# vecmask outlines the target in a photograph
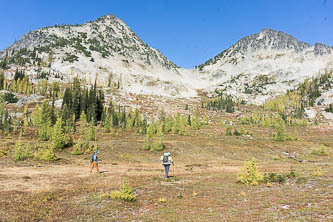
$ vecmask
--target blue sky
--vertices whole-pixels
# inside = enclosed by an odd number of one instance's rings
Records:
[[[59,24],[78,24],[93,20],[103,15],[112,14],[120,18],[145,42],[149,45],[160,50],[165,56],[178,65],[184,67],[193,67],[204,62],[230,46],[244,36],[259,32],[264,28],[270,28],[288,33],[300,40],[312,44],[319,42],[333,46],[333,0],[199,0],[94,0],[0,0],[1,9],[0,16],[0,49],[4,49],[20,38],[24,34],[37,28]]]

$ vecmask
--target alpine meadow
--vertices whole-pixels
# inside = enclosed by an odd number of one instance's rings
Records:
[[[263,27],[260,32],[245,36],[207,61],[192,68],[183,68],[143,41],[122,19],[110,14],[82,24],[46,26],[29,32],[0,52],[0,221],[333,221],[333,48],[323,43],[308,44],[285,32]]]

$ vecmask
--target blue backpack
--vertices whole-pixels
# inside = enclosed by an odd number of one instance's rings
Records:
[[[95,160],[96,162],[98,158],[97,159],[97,154],[95,153],[93,153],[91,157],[90,163],[91,162],[92,164]]]

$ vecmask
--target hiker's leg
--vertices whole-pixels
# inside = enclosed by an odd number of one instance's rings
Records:
[[[165,165],[165,178],[168,178],[168,174],[170,165]]]
[[[95,162],[97,172],[98,174],[99,170],[98,164],[99,163]]]
[[[94,167],[94,163],[95,162],[91,163],[90,172],[91,174]]]

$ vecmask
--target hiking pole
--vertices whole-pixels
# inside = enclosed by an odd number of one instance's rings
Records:
[[[173,178],[175,178],[175,165],[173,163]]]

